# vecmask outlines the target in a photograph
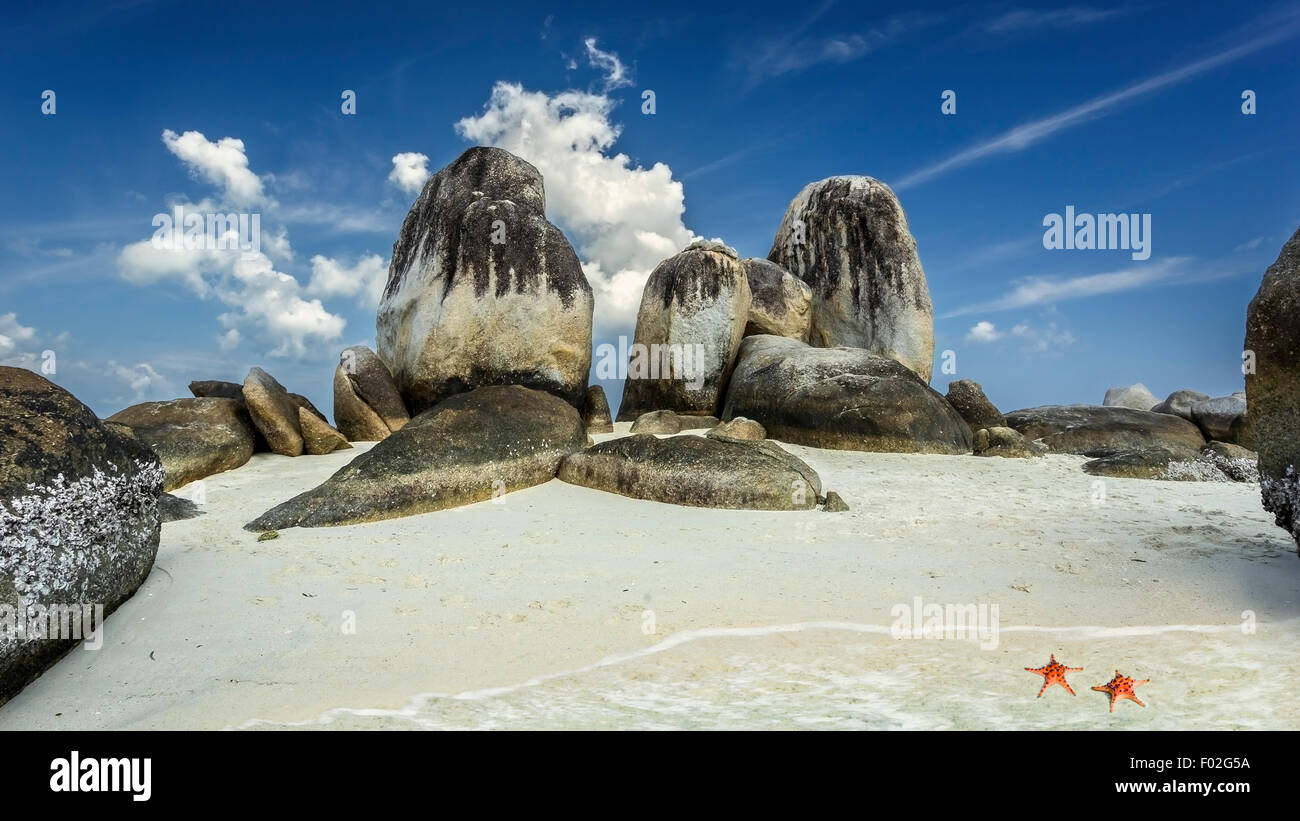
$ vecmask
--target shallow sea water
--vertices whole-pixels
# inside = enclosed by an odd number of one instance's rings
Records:
[[[494,689],[455,694],[419,694],[399,711],[340,706],[308,722],[292,724],[250,720],[241,729],[663,729],[835,729],[970,729],[1300,729],[1300,715],[1292,684],[1300,673],[1300,621],[1260,626],[1250,635],[1236,625],[1117,628],[1002,628],[995,649],[971,639],[898,639],[883,626],[819,624],[693,631],[672,636],[645,650],[605,659],[590,667]],[[1107,695],[1090,688],[1108,682],[1116,669],[1125,675],[1151,681],[1136,690],[1146,707],[1122,700],[1111,714]],[[1075,697],[1056,685],[1037,698],[1042,678],[1023,669],[1045,665],[1051,653],[1066,666],[1085,668],[1068,676]]]

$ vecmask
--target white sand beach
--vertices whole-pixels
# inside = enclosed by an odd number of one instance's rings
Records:
[[[260,453],[247,466],[205,479],[203,516],[165,525],[155,566],[146,584],[108,620],[102,650],[76,649],[0,710],[0,729],[770,727],[1300,729],[1300,713],[1286,687],[1300,669],[1300,580],[1292,541],[1260,507],[1258,485],[1106,479],[1104,504],[1094,504],[1094,477],[1081,472],[1082,456],[1012,459],[830,451],[786,444],[852,506],[848,513],[683,509],[553,482],[463,508],[363,525],[287,530],[268,542],[240,528],[264,510],[319,483],[369,445],[324,456],[295,459]],[[982,650],[978,639],[900,639],[890,636],[892,607],[927,603],[998,606],[997,646]],[[1109,714],[1106,695],[1092,691],[1116,670],[1151,682],[1138,690],[1147,707],[1123,701]],[[1036,700],[1042,679],[1023,670],[1044,665],[1052,654],[1071,667],[1076,698],[1055,686]],[[1244,610],[1254,613],[1255,631],[1242,631]],[[342,628],[355,615],[355,634]]]

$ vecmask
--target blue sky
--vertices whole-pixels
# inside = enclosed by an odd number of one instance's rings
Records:
[[[766,256],[786,205],[805,183],[836,174],[869,174],[894,186],[908,215],[935,306],[936,389],[957,378],[975,378],[999,407],[1100,400],[1107,386],[1143,381],[1159,396],[1186,386],[1218,395],[1238,390],[1245,309],[1263,272],[1299,222],[1300,5],[1176,3],[1039,6],[1024,4],[748,4],[716,13],[697,3],[607,4],[605,8],[348,4],[223,4],[42,2],[9,4],[3,25],[0,152],[7,160],[0,200],[0,362],[39,368],[43,351],[57,354],[55,379],[104,416],[137,401],[185,396],[190,379],[239,379],[258,364],[329,412],[332,370],[342,347],[374,343],[374,304],[400,224],[424,177],[479,141],[522,153],[546,174],[549,216],[573,240],[597,294],[597,343],[631,331],[642,281],[654,264],[696,236],[722,239],[746,256]],[[153,217],[177,204],[262,214],[262,258],[242,268],[220,255],[162,259],[148,247]],[[1138,262],[1126,250],[1044,250],[1042,219],[1071,205],[1087,213],[1150,213],[1151,256]],[[941,114],[941,92],[956,91],[957,113]],[[957,374],[939,372],[944,350],[956,352]],[[344,89],[356,91],[356,115],[340,111]],[[1256,114],[1241,113],[1245,88],[1256,92]],[[41,113],[44,90],[55,91],[55,114]],[[642,114],[643,91],[654,91],[655,114]]]

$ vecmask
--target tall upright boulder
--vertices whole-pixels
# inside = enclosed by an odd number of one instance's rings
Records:
[[[1254,369],[1246,368],[1245,382],[1254,442],[1258,453],[1262,498],[1265,509],[1274,514],[1276,524],[1290,532],[1300,545],[1300,373],[1300,229],[1283,246],[1278,258],[1266,271],[1257,293],[1248,306],[1244,347],[1248,364],[1253,360]]]
[[[243,394],[249,415],[256,429],[264,437],[273,453],[295,457],[305,452],[297,405],[283,386],[269,374],[258,367],[252,367],[243,385]]]
[[[90,630],[100,627],[98,617],[111,612],[134,593],[152,569],[160,540],[163,470],[157,456],[123,426],[103,423],[74,396],[29,370],[0,366],[0,705],[52,664]]]
[[[767,258],[799,277],[812,288],[813,304],[809,342],[816,347],[857,347],[899,361],[928,382],[931,375],[934,343],[931,301],[926,280],[903,209],[889,186],[867,176],[837,176],[806,185],[789,205]]]
[[[498,148],[474,147],[431,177],[409,212],[394,247],[388,281],[379,306],[376,325],[378,353],[389,368],[409,412],[416,415],[449,396],[484,385],[519,385],[552,393],[579,408],[587,386],[591,355],[593,295],[575,252],[560,230],[546,220],[543,181],[536,167]]]
[[[748,278],[735,250],[718,242],[696,241],[678,254],[660,263],[651,274],[643,292],[618,420],[628,422],[649,411],[670,410],[687,415],[715,416],[748,320],[752,298]]]

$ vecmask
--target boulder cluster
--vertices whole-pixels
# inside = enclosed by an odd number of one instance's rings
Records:
[[[291,457],[334,453],[356,442],[375,442],[320,485],[272,507],[245,526],[270,539],[279,528],[350,525],[495,499],[557,478],[575,485],[667,504],[767,510],[850,509],[808,464],[775,442],[835,449],[1030,458],[1053,452],[1085,455],[1087,473],[1109,477],[1260,482],[1264,507],[1300,541],[1300,233],[1292,237],[1266,274],[1246,316],[1245,392],[1217,397],[1182,389],[1160,401],[1142,384],[1109,389],[1100,405],[1041,406],[1002,413],[972,380],[953,381],[944,396],[930,386],[933,339],[930,295],[905,214],[889,186],[866,176],[835,177],[809,184],[790,202],[766,259],[744,259],[720,241],[698,241],[659,264],[645,282],[618,420],[633,422],[629,436],[616,436],[605,391],[591,383],[593,293],[571,244],[545,217],[545,189],[538,169],[503,150],[477,146],[431,177],[402,224],[376,320],[376,351],[360,345],[342,351],[333,379],[334,425],[306,399],[255,366],[241,383],[196,380],[190,397],[133,405],[103,420],[62,389],[30,371],[0,366],[0,618],[49,623],[51,611],[96,602],[109,612],[134,593],[151,571],[164,521],[198,515],[197,507],[166,492],[247,463],[259,451]],[[0,704],[55,660],[76,640],[0,632]]]
[[[429,180],[403,224],[376,319],[377,351],[357,346],[344,351],[334,375],[334,419],[343,438],[377,443],[319,486],[286,501],[248,523],[247,529],[264,532],[294,526],[345,525],[432,511],[503,496],[554,478],[624,495],[679,504],[783,510],[807,509],[826,502],[816,472],[769,440],[761,422],[734,414],[725,425],[716,417],[745,333],[771,334],[807,349],[816,311],[813,288],[773,262],[741,259],[721,242],[698,242],[658,266],[646,285],[637,331],[661,360],[641,362],[648,378],[629,378],[619,418],[642,406],[629,437],[595,445],[590,437],[615,431],[608,401],[600,385],[590,385],[593,295],[575,253],[561,232],[546,219],[543,179],[533,166],[501,149],[478,147],[469,150]],[[675,435],[691,429],[707,430],[708,436]]]
[[[678,428],[665,416],[752,420],[774,439],[811,446],[877,451],[957,454],[972,452],[972,428],[952,404],[929,386],[933,353],[932,309],[927,284],[903,210],[888,186],[868,176],[833,177],[804,187],[790,204],[778,228],[767,259],[742,258],[731,248],[717,241],[698,241],[657,266],[647,281],[638,312],[633,350],[649,352],[649,369],[630,362],[618,419],[635,422],[634,432],[672,433]]]
[[[347,440],[305,396],[289,392],[264,369],[253,367],[242,384],[214,380],[190,382],[189,388],[194,397],[141,403],[112,414],[105,422],[123,427],[157,454],[163,466],[165,491],[172,491],[209,475],[241,467],[257,452],[269,452],[285,456],[320,455],[352,447]]]

